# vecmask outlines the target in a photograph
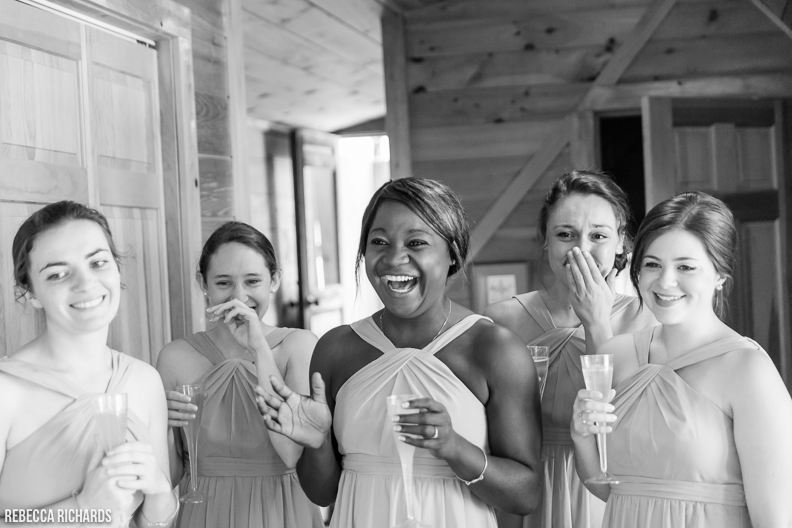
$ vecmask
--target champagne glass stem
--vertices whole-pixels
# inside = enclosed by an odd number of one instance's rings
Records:
[[[190,484],[191,489],[194,493],[197,492],[197,434],[189,434],[189,459],[191,475]]]
[[[413,501],[413,495],[412,491],[413,485],[412,470],[412,466],[402,461],[402,469],[405,493],[405,502],[408,520],[414,520]]]
[[[601,472],[604,474],[607,473],[607,465],[606,442],[606,433],[597,433],[597,442],[599,453],[599,459]]]

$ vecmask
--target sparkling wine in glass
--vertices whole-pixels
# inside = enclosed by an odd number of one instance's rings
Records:
[[[413,497],[413,462],[415,447],[399,440],[398,437],[405,433],[398,433],[394,431],[396,447],[400,458],[404,483],[405,499],[407,514],[406,520],[392,527],[393,528],[432,528],[428,525],[420,522],[414,518]],[[401,406],[404,403],[421,397],[414,394],[400,394],[388,396],[386,400],[388,412],[388,422],[392,423],[389,418],[394,415],[418,414],[418,409],[406,409]]]
[[[127,429],[127,393],[120,394],[98,394],[93,397],[93,425],[100,447],[105,455],[114,448],[124,443]],[[118,517],[118,527],[127,527],[130,519],[125,512],[119,512]]]
[[[185,430],[190,467],[190,490],[179,498],[180,502],[193,504],[202,503],[206,500],[205,496],[197,491],[197,466],[198,458],[197,453],[198,443],[198,439],[204,401],[204,387],[201,385],[180,385],[176,387],[176,391],[190,397],[190,403],[196,406],[195,418],[188,421]]]
[[[612,384],[613,370],[613,354],[597,354],[581,356],[582,368],[586,389],[592,391],[597,391],[603,395],[600,401],[609,402]],[[599,474],[586,480],[586,483],[603,484],[616,484],[620,482],[607,473],[606,433],[597,433],[597,444],[599,453],[600,469]]]
[[[548,371],[549,361],[549,346],[544,346],[528,345],[526,349],[531,353],[538,376],[540,393],[540,399],[543,395]]]
[[[543,397],[549,365],[549,347],[540,345],[528,345],[527,348],[531,355],[538,375],[540,395],[540,402]],[[545,461],[552,460],[554,457],[544,452],[544,447],[541,457],[541,461]]]

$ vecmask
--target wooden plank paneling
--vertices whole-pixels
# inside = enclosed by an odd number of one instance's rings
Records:
[[[201,217],[225,217],[229,219],[234,216],[234,190],[231,158],[216,157],[201,155],[199,159],[200,172],[201,212]]]
[[[531,49],[511,52],[492,53],[479,53],[445,57],[413,57],[408,65],[409,88],[412,93],[472,87],[524,86],[586,82],[592,81],[612,56],[615,46],[604,42],[602,45],[577,48],[546,50]]]
[[[193,60],[195,79],[195,90],[202,93],[220,96],[228,96],[228,82],[226,66],[227,50],[225,46],[216,42],[195,38],[193,42]]]
[[[747,35],[757,33],[777,33],[778,30],[767,17],[745,0],[727,0],[714,3],[680,3],[671,11],[666,19],[653,35],[653,40],[691,39],[697,38]]]
[[[630,83],[651,80],[657,81],[669,79],[748,73],[775,72],[792,70],[792,40],[784,35],[778,33],[772,34],[745,35],[738,39],[729,37],[717,37],[702,39],[687,40],[653,41],[648,44],[624,75],[621,82]]]
[[[531,49],[549,49],[570,48],[603,45],[613,38],[617,43],[623,41],[624,37],[632,31],[644,12],[644,7],[625,7],[613,9],[581,9],[571,12],[553,12],[535,13],[528,17],[504,19],[482,19],[459,21],[423,23],[417,20],[408,26],[407,48],[409,57],[421,57],[488,52],[501,52]]]
[[[446,159],[491,158],[514,156],[528,152],[536,152],[546,138],[559,129],[559,119],[526,123],[512,123],[469,125],[452,127],[439,127],[414,129],[411,138],[414,161]]]
[[[412,125],[418,128],[446,125],[517,122],[554,119],[563,117],[576,108],[589,86],[581,84],[563,84],[522,87],[470,88],[413,94],[410,98],[410,118]]]
[[[443,2],[434,2],[423,7],[409,10],[405,12],[405,18],[410,22],[438,22],[458,20],[497,19],[510,19],[520,16],[528,16],[549,11],[560,12],[578,11],[581,6],[580,0],[493,0],[485,2],[478,0],[455,0]],[[644,6],[651,0],[586,0],[585,6],[590,9]]]
[[[752,0],[752,3],[768,17],[783,33],[792,38],[792,6],[788,0]]]
[[[228,98],[196,92],[195,98],[198,144],[199,153],[204,154],[227,156],[231,156],[231,144],[228,108]]]

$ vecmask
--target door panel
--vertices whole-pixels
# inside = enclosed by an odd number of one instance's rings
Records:
[[[301,303],[303,314],[303,326],[319,336],[342,323],[343,298],[340,281],[337,227],[336,170],[336,154],[337,136],[315,131],[300,130],[294,134],[295,189],[297,208]]]
[[[641,103],[644,123],[644,144],[647,209],[679,192],[698,189],[720,198],[730,206],[735,216],[738,232],[738,262],[727,322],[737,331],[756,340],[769,353],[788,385],[792,387],[788,301],[785,294],[782,255],[786,254],[788,241],[781,239],[780,211],[779,176],[782,164],[780,157],[781,102],[769,100],[714,100],[647,98]]]
[[[126,255],[122,264],[123,291],[119,313],[110,327],[109,346],[151,363],[170,337],[161,153],[156,49],[12,0],[0,0],[0,137],[0,306],[2,310],[3,338],[0,342],[0,357],[12,352],[42,331],[44,322],[40,312],[15,300],[10,245],[20,223],[41,206],[66,198],[86,204],[105,213],[119,249]]]

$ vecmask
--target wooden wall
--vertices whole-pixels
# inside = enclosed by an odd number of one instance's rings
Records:
[[[543,195],[555,177],[570,169],[596,167],[594,112],[640,112],[640,96],[649,94],[719,96],[788,95],[792,92],[792,40],[749,0],[562,0],[546,1],[492,0],[488,2],[461,0],[430,5],[407,12],[402,19],[407,99],[406,117],[412,174],[444,180],[459,193],[473,221],[478,224],[474,250],[476,263],[525,262],[536,264],[543,257],[536,235],[536,219]],[[468,303],[469,289],[458,285],[453,296]],[[394,60],[385,50],[386,72]],[[401,89],[390,78],[387,90]]]
[[[249,220],[235,195],[235,181],[239,187],[240,178],[234,174],[234,141],[245,142],[245,137],[234,138],[235,120],[244,119],[244,93],[241,102],[232,98],[233,84],[239,81],[234,75],[239,75],[244,83],[241,53],[237,56],[228,28],[236,0],[176,0],[192,10],[192,36],[198,147],[199,159],[202,231],[204,241],[220,224],[232,219]],[[197,263],[198,255],[193,255],[193,260]]]

